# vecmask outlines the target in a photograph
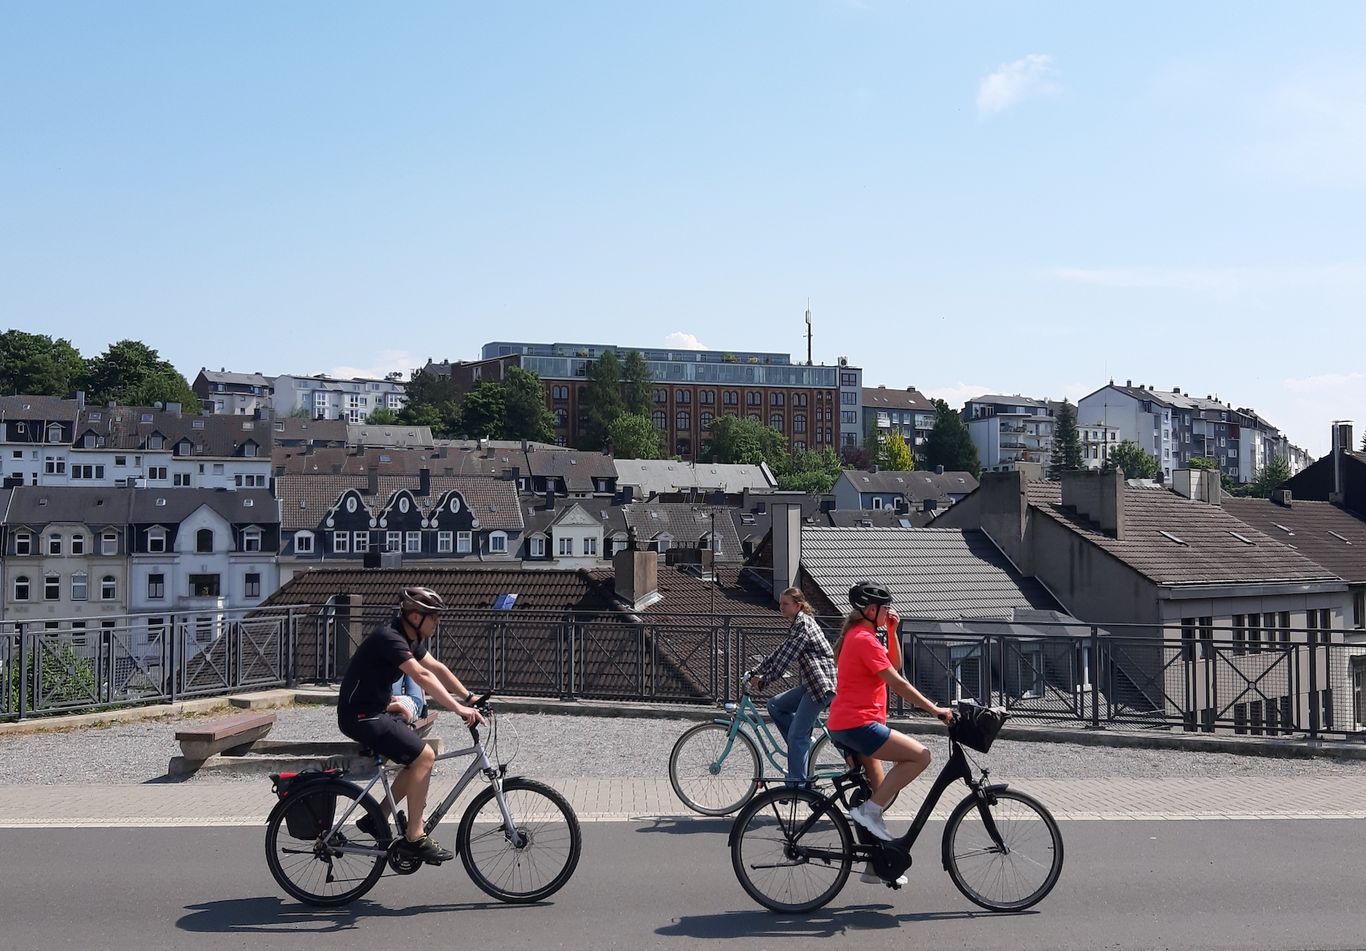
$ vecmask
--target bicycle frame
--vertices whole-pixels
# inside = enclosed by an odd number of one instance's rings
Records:
[[[747,687],[742,690],[739,701],[734,704],[726,704],[726,710],[732,714],[727,718],[714,718],[713,723],[730,727],[727,743],[718,760],[723,761],[730,753],[736,733],[748,726],[748,734],[760,749],[770,765],[779,773],[785,773],[787,763],[779,760],[779,756],[786,757],[786,744],[775,737],[775,730],[762,716]],[[827,735],[823,712],[817,719],[822,735]]]
[[[435,763],[474,754],[474,758],[455,785],[432,811],[424,823],[424,832],[429,833],[433,831],[455,803],[461,793],[478,774],[484,773],[492,782],[504,827],[512,837],[512,844],[519,848],[521,844],[521,836],[509,811],[502,792],[501,769],[495,768],[489,760],[476,733],[473,746],[440,754],[435,757]],[[391,816],[397,816],[397,804],[393,798],[390,774],[396,774],[403,769],[402,765],[384,765],[382,757],[376,757],[377,771],[328,831],[324,841],[330,841],[340,830],[377,783],[383,783],[384,798],[389,807]],[[377,856],[387,855],[388,850],[348,845],[338,851]]]

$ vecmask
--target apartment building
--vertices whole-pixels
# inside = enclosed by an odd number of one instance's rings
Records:
[[[314,420],[340,419],[350,423],[363,423],[372,412],[382,409],[398,412],[405,404],[405,386],[401,381],[385,379],[359,378],[342,379],[321,374],[309,376],[287,374],[275,378],[272,399],[275,416],[305,415]]]
[[[1092,424],[1084,425],[1078,424],[1078,436],[1081,448],[1083,467],[1089,469],[1099,469],[1105,466],[1114,450],[1122,438],[1118,427],[1101,424]]]
[[[893,432],[900,433],[917,458],[923,458],[923,446],[934,426],[936,409],[925,395],[913,387],[907,387],[903,390],[880,385],[876,387],[863,387],[861,396],[862,442],[874,436],[885,439]]]
[[[272,408],[273,381],[260,373],[244,373],[230,372],[223,368],[216,372],[202,367],[191,387],[200,400],[202,412],[210,414],[245,415],[250,416]]]
[[[857,432],[861,372],[856,368],[794,364],[787,353],[684,350],[677,351],[572,343],[533,343],[496,341],[482,347],[482,361],[505,365],[505,358],[516,357],[518,365],[537,374],[546,388],[547,403],[555,417],[556,444],[573,445],[587,420],[585,397],[589,365],[602,354],[613,350],[621,359],[634,348],[642,354],[653,378],[650,418],[664,435],[669,453],[690,461],[698,456],[709,425],[719,415],[744,416],[767,424],[785,435],[792,451],[836,447],[846,426]],[[854,413],[848,424],[838,412]],[[842,387],[841,371],[850,382]]]
[[[1051,462],[1054,430],[1053,406],[1046,400],[1019,396],[983,395],[967,402],[962,412],[984,471],[1005,471],[1022,467],[1031,468],[1036,466],[1046,472]]]

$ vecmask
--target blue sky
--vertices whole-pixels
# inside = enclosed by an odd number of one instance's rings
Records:
[[[191,377],[203,365],[269,373],[409,369],[430,358],[473,358],[488,339],[559,340],[805,352],[802,312],[811,299],[817,362],[847,355],[873,385],[912,386],[956,404],[987,391],[1077,399],[1114,376],[1252,406],[1308,450],[1326,451],[1330,419],[1366,417],[1362,316],[1366,279],[1366,4],[918,4],[881,1],[516,4],[9,3],[0,36],[0,303],[7,327],[67,336],[88,356],[123,336],[146,340]]]

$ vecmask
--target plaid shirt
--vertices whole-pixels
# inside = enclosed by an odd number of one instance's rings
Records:
[[[835,692],[836,670],[833,651],[828,640],[812,616],[800,611],[793,620],[786,638],[779,648],[753,672],[767,683],[781,676],[795,658],[799,661],[800,680],[810,696],[818,703],[822,703]]]

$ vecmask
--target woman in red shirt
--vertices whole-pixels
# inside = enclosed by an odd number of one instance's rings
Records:
[[[875,633],[878,626],[886,626],[892,597],[886,588],[863,581],[852,588],[848,598],[853,609],[835,646],[837,665],[837,692],[826,721],[833,740],[863,756],[894,763],[869,800],[849,810],[852,818],[880,839],[890,841],[893,837],[885,825],[883,810],[895,796],[930,765],[931,752],[914,738],[886,727],[888,687],[910,703],[947,723],[952,720],[953,712],[932,702],[900,675]]]

